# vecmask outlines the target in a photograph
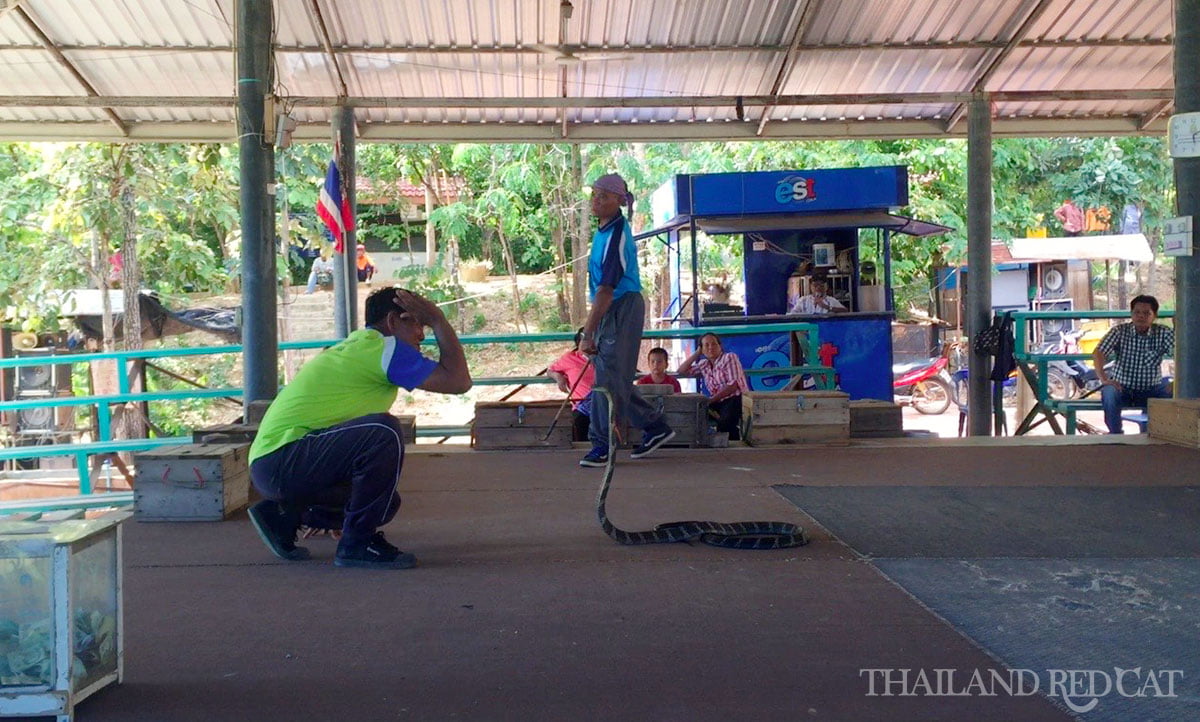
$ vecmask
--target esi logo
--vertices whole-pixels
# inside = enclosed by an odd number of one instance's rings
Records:
[[[782,205],[798,201],[813,201],[816,197],[813,179],[799,176],[789,176],[779,181],[775,190],[775,200]]]

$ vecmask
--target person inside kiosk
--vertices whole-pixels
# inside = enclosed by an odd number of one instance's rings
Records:
[[[828,293],[829,289],[828,279],[823,276],[817,275],[812,277],[810,283],[811,293],[800,297],[787,312],[788,315],[806,315],[840,313],[845,313],[849,310],[839,301]]]

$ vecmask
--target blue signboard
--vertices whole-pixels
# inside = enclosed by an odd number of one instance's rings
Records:
[[[908,204],[907,170],[905,166],[882,167],[706,174],[675,177],[673,184],[677,215],[711,216],[796,213],[897,208]],[[669,201],[668,191],[659,197],[660,206]]]
[[[824,321],[817,320],[820,349],[824,362],[831,362],[836,374],[837,387],[848,394],[852,400],[871,399],[890,401],[893,397],[891,369],[892,350],[891,341],[891,321],[887,318],[867,318],[850,320]],[[724,350],[736,353],[745,370],[790,366],[790,339],[787,333],[764,333],[722,337]],[[748,375],[751,389],[757,391],[779,391],[791,376]],[[711,329],[719,334],[720,328]]]

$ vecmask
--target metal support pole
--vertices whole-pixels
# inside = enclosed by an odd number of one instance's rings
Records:
[[[358,305],[357,298],[356,222],[352,222],[347,230],[342,254],[335,254],[335,305],[334,310],[335,334],[340,338],[345,338],[358,327],[357,310]],[[352,215],[356,220],[356,170],[355,121],[353,108],[343,105],[334,108],[332,119],[335,156],[342,181],[343,198],[348,199]]]
[[[1174,320],[1176,342],[1175,395],[1181,398],[1200,398],[1200,259],[1194,255],[1175,257],[1176,314]],[[1176,0],[1174,58],[1175,74],[1175,113],[1200,112],[1200,75],[1195,71],[1200,65],[1200,0]],[[1176,158],[1174,163],[1178,215],[1200,216],[1200,158]]]
[[[237,39],[238,128],[240,159],[240,207],[242,234],[242,328],[244,383],[244,409],[255,400],[274,398],[278,387],[277,357],[278,339],[276,320],[276,257],[273,227],[274,212],[271,173],[274,139],[264,137],[264,101],[272,91],[270,66],[272,47],[273,0],[241,0],[238,4]]]
[[[883,233],[883,273],[885,293],[885,312],[895,312],[893,283],[891,261],[891,237],[890,230],[884,228]]]
[[[968,121],[968,261],[966,327],[968,336],[972,339],[990,325],[992,300],[991,296],[992,186],[991,174],[992,156],[990,105],[985,94],[977,94],[969,104]],[[969,435],[974,436],[990,436],[992,409],[992,399],[989,391],[990,357],[976,353],[972,347],[969,359]]]

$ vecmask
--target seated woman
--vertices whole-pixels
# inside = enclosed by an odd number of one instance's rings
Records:
[[[736,354],[724,352],[721,341],[716,334],[708,333],[701,337],[699,349],[685,360],[678,369],[678,375],[701,376],[708,391],[710,414],[715,412],[717,419],[717,430],[728,433],[731,440],[740,440],[740,425],[742,414],[742,393],[749,390],[743,368]]]

